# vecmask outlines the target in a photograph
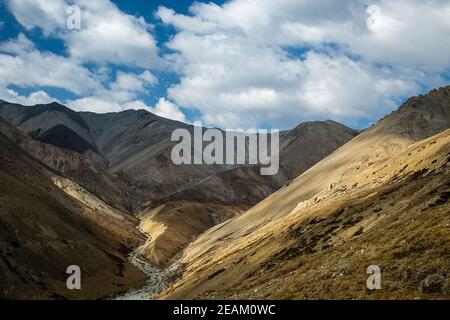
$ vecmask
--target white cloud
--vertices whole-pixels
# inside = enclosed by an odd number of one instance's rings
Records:
[[[42,52],[36,49],[32,43],[22,33],[16,39],[0,44],[0,86],[6,87],[10,84],[14,84],[20,86],[49,86],[63,88],[76,94],[86,94],[95,90],[99,90],[102,86],[95,74],[80,65],[77,61],[48,52]]]
[[[191,17],[183,15],[176,14],[175,10],[160,6],[157,11],[156,14],[164,23],[172,25],[181,30],[185,30],[194,32],[199,33],[209,33],[215,31],[217,28],[215,23],[203,20],[202,18],[196,17]]]
[[[66,103],[75,109],[102,112],[118,111],[130,108],[144,108],[162,116],[187,121],[178,105],[200,111],[207,125],[248,128],[266,125],[283,128],[290,127],[304,120],[331,118],[353,126],[360,117],[374,120],[393,109],[398,99],[419,93],[424,89],[444,84],[443,75],[450,67],[450,3],[444,0],[350,0],[346,1],[324,0],[233,0],[221,5],[210,3],[193,3],[188,16],[162,6],[155,12],[162,22],[175,28],[176,33],[165,45],[174,52],[161,59],[150,25],[142,18],[123,13],[110,0],[52,0],[8,0],[7,4],[19,23],[29,30],[39,28],[48,37],[62,39],[67,50],[64,56],[37,50],[33,43],[23,35],[0,44],[0,96],[31,103],[51,99],[42,87],[49,86],[67,89],[78,97]],[[142,95],[152,86],[159,83],[152,71],[170,65],[180,76],[179,81],[169,86],[167,96],[151,107],[142,101]],[[66,10],[70,2],[81,7],[81,30],[70,31],[66,27]],[[36,87],[36,92],[23,96],[8,88],[10,84],[25,87]],[[113,64],[133,67],[134,72],[118,72],[112,77]]]
[[[45,92],[41,90],[31,93],[27,96],[21,95],[15,91],[11,89],[3,88],[5,87],[0,87],[0,99],[13,103],[17,103],[23,105],[32,106],[38,104],[47,104],[56,101],[56,99],[52,98]]]
[[[354,125],[359,118],[374,120],[393,109],[398,99],[419,93],[423,88],[443,84],[442,73],[450,67],[450,56],[443,52],[450,52],[450,5],[449,1],[387,0],[380,1],[358,0],[347,1],[311,0],[233,0],[221,6],[210,3],[196,3],[190,9],[191,15],[185,16],[163,7],[156,12],[163,22],[174,26],[178,32],[166,45],[175,52],[165,57],[180,75],[181,81],[168,89],[168,97],[179,105],[199,110],[208,125],[252,127],[264,124],[286,128],[306,119],[333,118]],[[373,3],[378,7],[369,7]]]
[[[58,100],[48,95],[44,90],[38,90],[27,95],[29,96],[21,95],[14,90],[8,87],[12,84],[21,87],[36,87],[49,86],[65,89],[76,94],[88,94],[94,91],[102,88],[100,80],[94,73],[83,67],[76,61],[47,52],[41,52],[37,50],[32,42],[21,33],[14,39],[0,43],[0,99],[11,102],[27,105],[43,104],[52,102]]]
[[[292,59],[268,49],[253,54],[251,47],[229,60],[219,58],[215,64],[210,61],[203,63],[190,56],[187,64],[196,66],[188,67],[181,83],[169,89],[169,96],[179,104],[200,110],[208,124],[226,127],[238,126],[247,128],[265,123],[281,127],[292,127],[302,119],[313,119],[329,117],[349,123],[361,117],[381,117],[395,106],[393,98],[397,95],[411,95],[417,88],[413,81],[397,79],[388,69],[380,70],[360,62],[354,61],[343,55],[332,56],[310,52],[303,60]]]
[[[16,39],[11,39],[7,41],[0,43],[0,52],[2,52],[12,54],[19,54],[23,52],[28,52],[34,49],[34,45],[32,41],[31,41],[22,33],[20,33]]]
[[[296,41],[318,45],[325,43],[336,43],[348,47],[351,53],[359,55],[373,62],[393,65],[397,67],[418,68],[425,71],[441,71],[450,66],[450,56],[442,53],[450,51],[450,3],[446,1],[390,0],[382,1],[361,1],[359,6],[353,6],[347,18],[342,21],[329,21],[317,23],[306,23],[302,21],[290,21],[282,24],[282,31],[286,36],[286,44],[295,44]]]
[[[121,105],[116,102],[109,100],[107,100],[101,97],[94,96],[86,97],[74,100],[70,100],[66,102],[67,106],[76,111],[88,111],[98,113],[119,112],[124,110]]]
[[[45,34],[50,34],[57,28],[65,24],[65,13],[67,6],[65,2],[61,0],[54,0],[50,1],[42,0],[6,0],[8,6],[10,10],[14,15],[17,21],[28,30],[38,27],[42,29]]]
[[[111,83],[109,88],[98,92],[94,95],[73,100],[66,102],[69,107],[77,111],[89,111],[99,113],[118,112],[130,109],[143,109],[151,112],[159,116],[170,119],[187,122],[186,117],[177,105],[164,98],[160,98],[153,107],[148,105],[143,101],[138,99],[138,94],[146,91],[148,87],[154,85],[159,82],[148,70],[140,74],[118,72],[115,81]]]
[[[45,86],[61,88],[80,96],[79,98],[63,102],[73,109],[81,111],[92,111],[101,113],[140,108],[150,108],[136,97],[158,83],[158,79],[149,71],[145,70],[140,73],[124,72],[117,72],[115,80],[111,82],[108,75],[110,70],[104,67],[100,67],[93,72],[82,66],[78,59],[56,55],[52,53],[38,51],[32,42],[21,33],[17,38],[0,43],[0,99],[26,105],[49,103],[56,100],[48,95],[43,89],[31,93],[26,97],[7,87],[12,84],[22,87],[40,87]],[[104,86],[104,82],[109,83]]]
[[[68,51],[66,56],[40,51],[35,46],[23,33],[19,34],[17,38],[0,43],[0,98],[10,101],[29,105],[54,101],[44,90],[38,90],[26,96],[22,96],[8,87],[12,84],[23,88],[55,87],[64,89],[80,97],[65,102],[74,109],[101,112],[121,111],[125,109],[142,107],[142,102],[137,99],[139,94],[144,93],[148,88],[157,84],[158,80],[146,67],[157,67],[160,62],[155,41],[150,33],[150,26],[141,18],[125,14],[108,0],[91,1],[83,0],[72,1],[58,0],[51,1],[35,0],[26,0],[22,1],[10,0],[6,4],[19,22],[28,30],[38,28],[42,30],[45,36],[63,39]],[[81,6],[81,30],[70,31],[66,27],[66,13],[69,3]],[[111,64],[121,64],[138,67],[141,73],[125,72],[117,72],[115,80],[111,81]],[[83,65],[87,62],[93,62],[97,65],[89,69]]]
[[[98,113],[117,112],[132,109],[136,110],[143,109],[165,118],[180,121],[187,123],[188,122],[185,116],[178,106],[164,98],[160,98],[158,102],[152,107],[148,105],[142,100],[134,100],[121,103],[116,101],[112,101],[109,96],[98,97],[94,96],[80,99],[69,101],[68,106],[77,111],[89,111]]]
[[[183,16],[163,7],[158,10],[158,14],[163,22],[174,25],[180,30],[198,34],[224,32],[228,35],[239,34],[245,37],[248,42],[263,45],[300,46],[309,43],[315,44],[334,43],[349,46],[353,53],[360,54],[377,62],[401,64],[414,67],[433,68],[449,67],[450,56],[441,53],[450,51],[450,3],[445,0],[352,0],[345,1],[325,0],[233,0],[221,6],[210,3],[196,3],[191,8],[192,16]]]
[[[155,114],[162,117],[187,123],[187,120],[185,116],[178,106],[164,98],[160,98],[159,100],[153,108],[150,108],[150,111]]]
[[[137,74],[118,72],[116,81],[112,85],[112,89],[118,91],[122,90],[131,91],[136,91],[140,92],[144,90],[145,86],[157,84],[158,82],[157,78],[148,71],[144,71],[143,73],[138,75]]]
[[[124,102],[119,102],[111,98],[111,96],[106,95],[102,96],[92,96],[68,101],[67,106],[76,111],[80,111],[84,112],[87,111],[91,112],[100,113],[119,112],[131,109],[136,110],[142,109],[150,111],[151,107],[147,105],[144,101],[140,100],[128,100]]]
[[[161,62],[158,56],[158,50],[155,40],[150,32],[151,28],[142,17],[137,17],[123,13],[110,0],[77,0],[73,1],[61,0],[9,0],[8,5],[18,22],[28,29],[41,28],[45,34],[65,40],[70,56],[85,62],[92,62],[101,64],[108,63],[137,66],[146,68],[159,66]],[[66,25],[67,14],[66,9],[72,4],[78,5],[81,9],[81,30],[67,30]]]
[[[93,95],[71,100],[67,102],[68,106],[79,111],[91,111],[100,113],[109,112],[120,111],[128,109],[136,109],[136,101],[138,94],[143,93],[150,87],[158,83],[157,78],[152,75],[149,71],[145,71],[139,74],[131,73],[117,72],[115,81],[109,84],[109,88],[103,88],[100,90],[95,91]]]

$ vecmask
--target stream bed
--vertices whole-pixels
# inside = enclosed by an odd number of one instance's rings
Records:
[[[129,261],[137,267],[144,273],[147,275],[146,285],[140,289],[133,289],[125,293],[119,295],[113,298],[115,300],[146,300],[150,299],[164,290],[169,285],[171,280],[179,269],[177,263],[172,264],[170,267],[163,269],[157,268],[146,261],[140,258],[140,247],[132,251],[129,257]]]

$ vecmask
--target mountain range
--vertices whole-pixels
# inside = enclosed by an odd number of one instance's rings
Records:
[[[65,275],[62,266],[74,264],[81,265],[89,271],[87,286],[93,288],[83,292],[85,298],[102,298],[141,284],[145,276],[126,260],[132,249],[140,246],[140,254],[153,264],[160,267],[166,266],[178,257],[184,247],[205,230],[239,214],[280,188],[300,173],[304,171],[357,135],[356,131],[332,121],[302,123],[294,129],[280,132],[280,172],[275,176],[260,177],[258,167],[245,165],[174,165],[170,158],[171,150],[175,143],[171,141],[171,133],[177,128],[185,128],[192,132],[193,126],[162,118],[143,110],[130,110],[118,113],[100,114],[77,112],[57,103],[27,107],[2,101],[0,105],[0,134],[2,139],[1,182],[2,197],[0,222],[5,230],[11,230],[2,234],[1,272],[5,285],[3,295],[7,297],[77,297],[65,288]],[[99,277],[111,278],[107,286],[98,286]],[[53,269],[46,270],[48,256]],[[92,247],[92,251],[73,246],[80,246]],[[64,219],[75,219],[77,223],[69,223]],[[81,262],[81,256],[86,257],[86,262]],[[102,270],[93,270],[96,265]]]
[[[293,129],[280,132],[280,172],[274,176],[260,176],[258,167],[253,165],[174,165],[170,157],[172,148],[171,133],[181,127],[193,132],[194,126],[156,116],[142,109],[103,114],[76,112],[57,103],[27,107],[2,101],[0,107],[0,262],[1,298],[99,299],[113,297],[145,286],[149,276],[131,257],[162,270],[176,270],[164,283],[162,291],[153,292],[161,299],[242,299],[405,298],[440,298],[449,296],[450,244],[450,222],[448,198],[450,191],[450,87],[444,87],[407,100],[401,107],[368,129],[358,132],[331,120],[302,123]],[[65,269],[70,265],[79,265],[83,271],[83,290],[67,291]],[[383,290],[370,291],[366,287],[366,267],[373,265],[381,267]]]

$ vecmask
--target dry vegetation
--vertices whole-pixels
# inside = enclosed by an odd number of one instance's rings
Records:
[[[379,174],[369,187],[354,189],[345,193],[330,193],[318,203],[292,213],[240,238],[228,239],[226,247],[198,248],[195,243],[189,250],[203,250],[195,259],[187,260],[187,269],[183,278],[164,293],[167,298],[273,298],[277,299],[398,298],[450,298],[449,274],[450,266],[450,211],[448,201],[450,189],[450,129],[442,134],[413,146],[392,159],[381,162],[378,166],[388,165],[389,169]],[[371,264],[379,265],[382,270],[382,291],[370,291],[366,289],[366,268]],[[385,180],[380,185],[379,179]]]
[[[398,110],[364,132],[304,173],[290,184],[267,198],[243,214],[207,231],[186,249],[182,258],[185,268],[183,276],[164,292],[159,298],[287,298],[291,299],[350,298],[449,298],[450,242],[449,206],[448,201],[450,178],[449,172],[450,142],[450,87],[431,91],[427,96],[411,98]],[[383,290],[374,292],[365,289],[366,269],[371,264],[379,265],[382,270]]]

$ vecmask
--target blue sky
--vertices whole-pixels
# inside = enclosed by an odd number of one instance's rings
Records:
[[[17,22],[13,14],[8,7],[7,2],[0,3],[0,19],[3,23],[0,36],[0,41],[10,40],[16,38],[20,33],[24,33],[40,50],[50,51],[59,55],[67,55],[65,44],[63,40],[50,37],[45,37],[40,29],[27,30],[21,24]],[[124,1],[114,0],[113,3],[123,12],[131,15],[144,17],[145,20],[153,24],[154,28],[153,33],[162,51],[164,51],[164,43],[168,41],[175,31],[173,28],[163,25],[155,16],[155,12],[162,3],[159,1],[137,0],[129,1]],[[150,88],[144,93],[137,96],[150,104],[154,104],[158,102],[159,97],[165,96],[166,88],[171,84],[178,81],[178,77],[173,72],[162,72],[158,73],[159,85]],[[10,83],[9,87],[22,95],[28,95],[36,90],[40,88],[45,90],[50,96],[55,98],[62,102],[68,99],[75,99],[76,95],[62,88],[53,87],[31,86],[18,86]],[[187,14],[189,8],[194,1],[166,0],[163,5],[173,8],[178,12]],[[190,121],[194,121],[200,117],[197,111],[186,108],[182,110]],[[124,66],[110,65],[112,75],[120,70],[125,71],[136,71],[136,68]],[[220,4],[225,1],[210,1]]]
[[[333,119],[360,130],[394,109],[410,96],[424,93],[433,88],[449,84],[450,64],[450,6],[449,1],[385,0],[314,1],[310,0],[240,0],[197,2],[173,0],[166,1],[72,0],[4,0],[0,4],[0,99],[30,105],[56,100],[78,111],[114,112],[132,108],[142,108],[162,116],[187,122],[201,121],[207,125],[228,129],[267,128],[290,128],[303,121]],[[80,11],[80,29],[72,30],[67,29],[67,20],[72,17],[66,9],[75,5]]]

